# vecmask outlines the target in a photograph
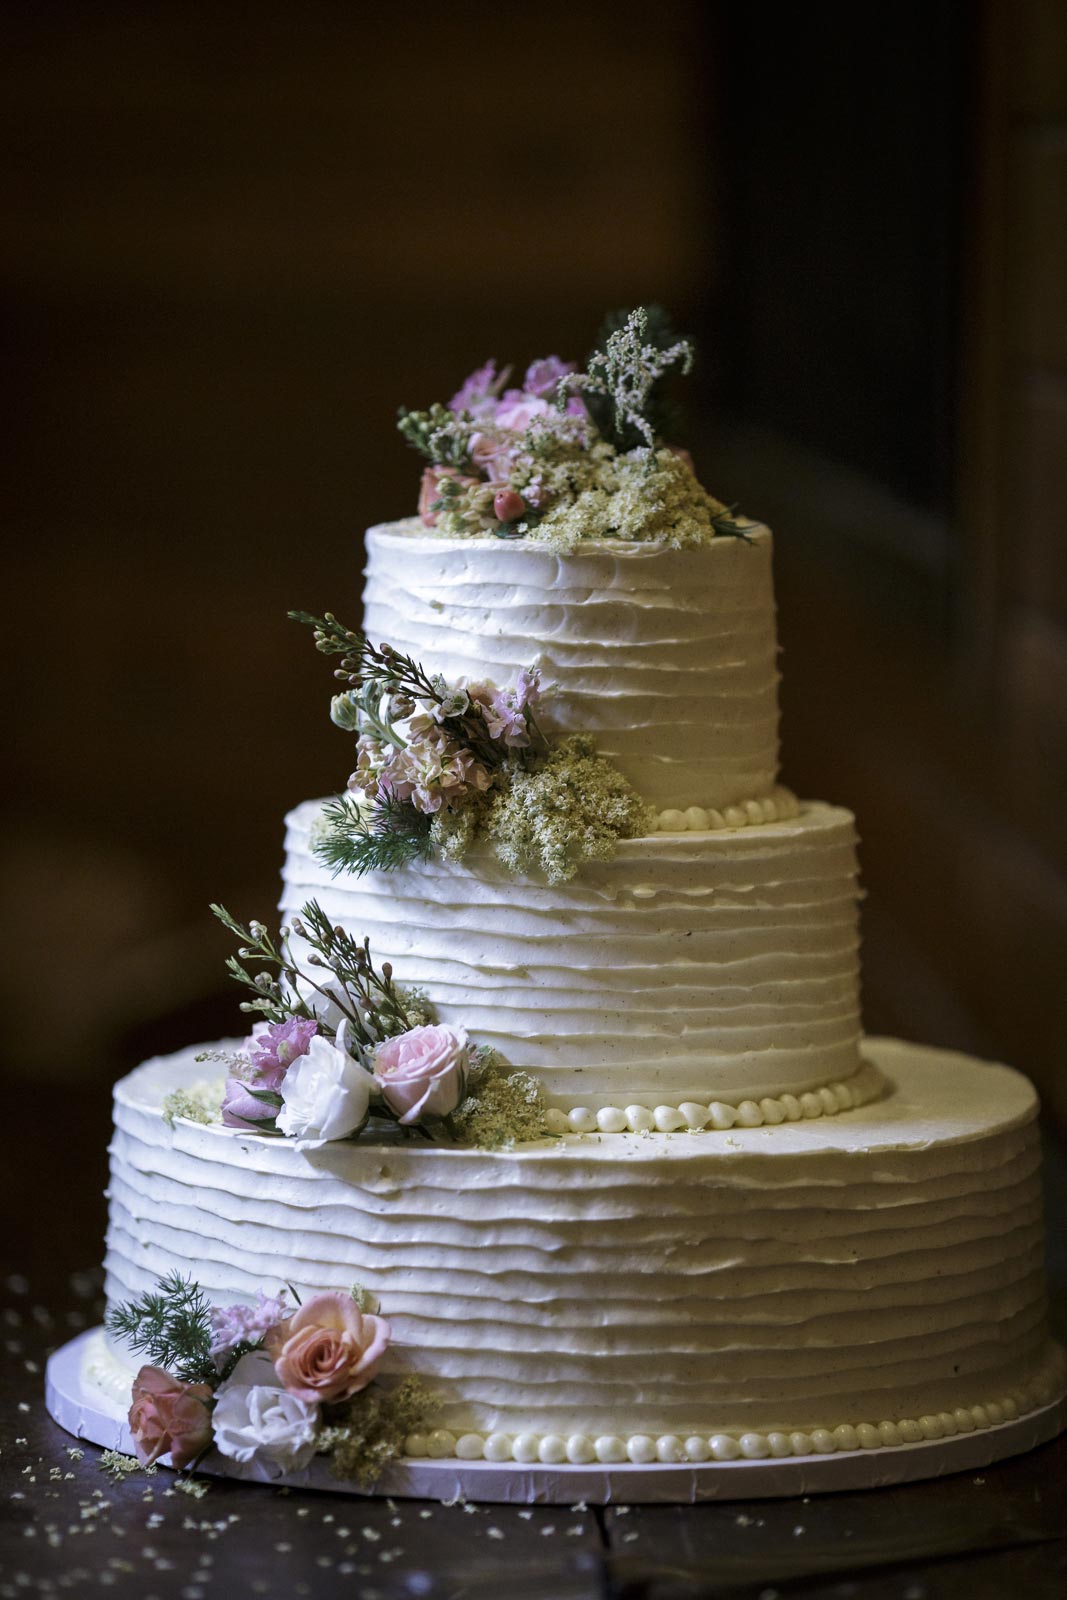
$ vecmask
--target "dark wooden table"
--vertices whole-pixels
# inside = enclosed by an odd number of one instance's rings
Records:
[[[100,1272],[75,1268],[93,1259],[90,1231],[100,1226],[97,1196],[60,1181],[39,1156],[19,1174],[26,1223],[8,1236],[9,1260],[21,1261],[0,1286],[0,1492],[0,1600],[42,1595],[110,1594],[117,1600],[242,1600],[244,1596],[356,1597],[366,1600],[690,1600],[705,1596],[769,1600],[790,1596],[914,1600],[960,1597],[995,1600],[1024,1589],[1030,1600],[1067,1596],[1067,1439],[977,1473],[892,1490],[684,1508],[506,1508],[379,1500],[282,1490],[209,1479],[202,1499],[179,1493],[167,1471],[113,1482],[101,1471],[99,1449],[78,1445],[46,1416],[41,1396],[47,1351],[100,1319]],[[1063,1335],[1067,1274],[1060,1219],[1067,1215],[1067,1157],[1052,1145],[1048,1163],[1054,1317]],[[91,1150],[96,1130],[72,1108],[80,1143]]]

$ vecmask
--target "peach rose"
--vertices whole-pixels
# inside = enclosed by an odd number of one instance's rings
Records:
[[[402,1125],[408,1126],[427,1117],[443,1118],[455,1111],[464,1097],[469,1062],[466,1029],[438,1025],[422,1025],[386,1040],[378,1046],[374,1054],[373,1073],[387,1105]]]
[[[160,1368],[146,1364],[141,1368],[134,1379],[128,1420],[138,1458],[144,1466],[150,1465],[169,1451],[173,1467],[180,1468],[192,1461],[212,1442],[211,1404],[212,1392],[210,1385],[182,1383]]]
[[[373,1379],[390,1340],[390,1326],[383,1318],[361,1313],[349,1295],[339,1292],[323,1292],[304,1303],[290,1318],[269,1330],[264,1341],[280,1381],[289,1393],[308,1402],[343,1401],[364,1388]]]

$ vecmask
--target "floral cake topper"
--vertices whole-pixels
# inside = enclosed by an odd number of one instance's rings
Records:
[[[398,426],[406,441],[426,458],[417,507],[424,526],[450,536],[531,537],[571,550],[584,538],[607,537],[690,545],[723,535],[746,538],[750,525],[704,490],[695,478],[691,455],[675,441],[680,414],[669,392],[672,378],[689,372],[695,356],[691,342],[678,336],[665,313],[656,306],[610,315],[584,370],[554,354],[532,361],[519,385],[510,384],[511,371],[490,360],[470,374],[448,402],[418,412],[401,409]]]

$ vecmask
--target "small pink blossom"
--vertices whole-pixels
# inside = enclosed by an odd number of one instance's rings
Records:
[[[307,1402],[330,1402],[344,1400],[363,1389],[373,1378],[389,1344],[391,1330],[388,1322],[377,1316],[361,1313],[349,1295],[334,1291],[313,1296],[289,1318],[269,1331],[266,1338],[266,1349],[274,1363],[277,1376],[288,1392]]]
[[[536,670],[522,669],[515,684],[509,688],[499,689],[489,684],[468,685],[468,694],[478,706],[492,738],[502,740],[508,748],[520,749],[530,746],[530,736],[526,711],[534,712],[539,696],[539,675]]]
[[[505,478],[510,466],[510,456],[507,444],[494,433],[477,432],[470,437],[470,457],[475,466],[492,481],[498,481]]]
[[[257,1344],[262,1341],[271,1328],[285,1319],[288,1314],[284,1293],[274,1297],[268,1297],[258,1290],[256,1305],[236,1304],[226,1307],[213,1307],[210,1314],[212,1333],[211,1354],[221,1369],[223,1358],[239,1343]]]
[[[560,380],[565,376],[576,370],[576,362],[565,362],[557,356],[551,355],[535,361],[528,367],[524,380],[523,387],[526,393],[541,398],[550,398],[554,395]]]
[[[128,1421],[138,1459],[145,1466],[151,1465],[169,1451],[173,1467],[179,1469],[194,1460],[212,1441],[211,1406],[212,1392],[210,1385],[182,1383],[160,1368],[146,1364],[139,1370],[133,1382]]]
[[[395,752],[379,781],[379,786],[399,800],[408,801],[425,814],[434,814],[443,807],[459,804],[476,792],[486,792],[491,782],[490,773],[472,753],[436,727],[424,732],[420,726],[407,749]]]
[[[404,1126],[411,1125],[427,1117],[445,1117],[455,1110],[464,1097],[469,1059],[466,1029],[426,1024],[386,1040],[376,1048],[374,1059],[374,1076],[381,1088],[384,1101]]]

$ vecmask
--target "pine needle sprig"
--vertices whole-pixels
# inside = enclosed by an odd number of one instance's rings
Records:
[[[335,877],[344,871],[360,875],[370,871],[389,871],[429,856],[432,850],[431,829],[433,818],[418,811],[413,805],[385,795],[379,798],[368,816],[353,797],[344,794],[332,800],[323,807],[323,830],[313,849],[316,858],[331,870]]]
[[[105,1318],[108,1331],[124,1339],[135,1353],[147,1356],[151,1363],[164,1369],[183,1382],[205,1382],[215,1386],[218,1375],[211,1353],[212,1334],[209,1303],[199,1285],[175,1270],[159,1281],[156,1290],[112,1309]]]

